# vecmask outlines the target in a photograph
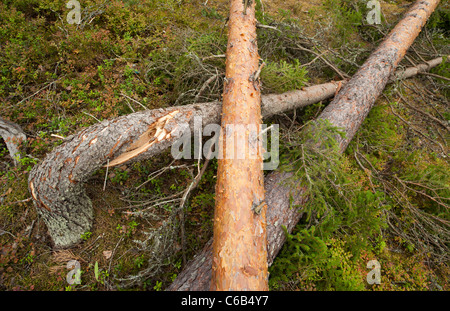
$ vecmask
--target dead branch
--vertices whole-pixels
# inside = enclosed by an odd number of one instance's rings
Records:
[[[138,161],[160,154],[169,148],[182,135],[181,131],[172,132],[177,126],[188,125],[191,131],[194,129],[194,117],[201,117],[203,126],[220,122],[221,102],[211,102],[200,104],[194,104],[163,109],[141,111],[111,120],[105,120],[66,138],[64,142],[47,155],[29,174],[29,189],[38,212],[43,218],[56,247],[68,247],[81,241],[81,234],[90,230],[93,218],[92,203],[85,193],[84,183],[91,174],[105,165],[109,167],[118,163]],[[261,108],[263,119],[283,112],[306,106],[332,97],[340,85],[345,85],[345,80],[307,87],[302,90],[262,96]],[[439,64],[442,58],[428,62],[431,67]],[[403,74],[400,78],[406,78],[408,74]]]

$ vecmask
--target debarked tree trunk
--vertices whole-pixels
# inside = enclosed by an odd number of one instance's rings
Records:
[[[302,206],[308,198],[304,194],[304,189],[293,189],[284,183],[288,181],[292,174],[284,172],[274,171],[266,176],[264,184],[267,207],[266,211],[267,255],[268,266],[270,266],[281,248],[285,241],[285,234],[283,229],[283,225],[291,233],[295,226],[303,214],[300,208],[290,208],[293,206]],[[213,252],[213,239],[211,238],[200,252],[190,261],[189,261],[184,269],[166,290],[171,291],[205,291],[210,289],[211,278],[212,274]]]
[[[266,205],[264,201],[264,183],[262,145],[258,132],[261,122],[261,100],[259,76],[259,57],[256,36],[255,4],[253,1],[231,0],[230,5],[228,40],[226,59],[225,81],[223,96],[220,142],[217,175],[214,220],[213,257],[211,290],[268,290],[268,276],[266,230]],[[242,137],[242,141],[238,143],[236,135]]]
[[[110,120],[103,121],[66,138],[62,144],[53,150],[39,163],[32,170],[29,175],[29,189],[38,212],[46,224],[53,243],[56,248],[64,248],[72,246],[81,241],[81,234],[91,230],[93,218],[93,210],[91,201],[87,196],[84,189],[84,182],[97,170],[117,158],[131,148],[132,144],[140,138],[160,118],[177,111],[169,121],[163,125],[166,132],[171,132],[175,124],[186,122],[190,130],[194,129],[194,117],[200,117],[203,126],[214,123],[219,125],[222,106],[220,102],[197,104],[138,112]],[[338,81],[307,87],[302,90],[262,96],[261,106],[263,119],[280,113],[303,107],[332,97],[338,89],[346,81]],[[142,160],[160,154],[170,148],[174,141],[181,136],[181,132],[175,131],[170,136],[166,135],[164,139],[152,144],[146,144],[147,148],[133,158],[129,158],[129,162]],[[408,78],[420,71],[426,70],[441,63],[443,58],[438,58],[418,67],[408,68],[399,75],[391,78]]]

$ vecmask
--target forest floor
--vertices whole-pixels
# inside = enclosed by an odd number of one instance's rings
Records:
[[[8,0],[0,2],[0,116],[21,126],[29,139],[21,145],[21,158],[15,167],[2,138],[0,142],[0,290],[163,290],[184,269],[183,253],[189,261],[212,236],[216,161],[211,161],[196,189],[192,191],[186,206],[185,247],[181,243],[179,218],[175,212],[179,199],[204,163],[191,160],[173,160],[169,154],[132,164],[95,172],[86,184],[86,190],[93,203],[95,214],[94,229],[82,235],[84,242],[70,249],[54,250],[44,222],[35,211],[27,185],[29,171],[66,137],[100,121],[142,110],[219,100],[222,92],[226,49],[228,1],[181,0],[123,1],[81,0],[81,24],[68,24],[66,0]],[[339,189],[323,183],[309,208],[313,216],[302,219],[270,269],[270,290],[449,290],[450,204],[449,122],[450,64],[446,57],[450,52],[450,3],[442,0],[439,6],[399,67],[408,67],[441,56],[446,58],[441,65],[431,70],[432,75],[423,74],[387,86],[345,153],[337,170],[345,181]],[[278,93],[339,79],[341,74],[352,75],[411,5],[412,1],[381,1],[381,24],[367,24],[367,1],[347,0],[305,1],[257,0],[258,23],[271,27],[258,29],[259,56],[267,63],[261,75],[264,94]],[[281,124],[281,151],[292,152],[290,143],[305,123],[315,118],[330,101],[325,101],[265,120],[269,124]],[[366,263],[375,259],[381,264],[381,284],[368,284],[366,276],[371,270]],[[74,260],[81,265],[81,283],[69,285],[67,278],[73,267],[67,263]],[[298,46],[309,47],[309,53]]]

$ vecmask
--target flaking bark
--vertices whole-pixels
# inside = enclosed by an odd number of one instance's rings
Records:
[[[400,21],[388,35],[380,45],[369,57],[348,83],[346,83],[333,100],[323,111],[319,118],[329,120],[333,125],[345,129],[346,138],[338,138],[341,150],[345,150],[361,124],[368,114],[374,103],[385,87],[394,71],[420,32],[425,23],[440,1],[438,0],[429,0],[427,1],[418,1],[411,7]]]
[[[31,171],[28,179],[29,189],[38,212],[42,217],[48,228],[51,239],[56,248],[65,248],[73,246],[81,241],[81,234],[91,230],[93,218],[93,206],[84,189],[84,182],[97,170],[106,165],[112,165],[116,163],[130,163],[155,156],[167,150],[182,135],[182,131],[176,131],[153,144],[148,144],[146,149],[123,162],[123,155],[139,148],[137,141],[147,133],[151,134],[157,120],[173,113],[174,117],[164,124],[163,129],[168,133],[172,131],[176,125],[188,124],[190,131],[194,130],[194,117],[200,117],[203,126],[220,123],[222,106],[221,102],[206,103],[143,111],[134,113],[111,120],[106,120],[94,125],[66,138],[62,144],[53,150],[39,163]],[[338,83],[331,82],[321,85],[313,86],[300,91],[294,91],[281,94],[266,95],[262,97],[262,112],[264,117],[269,117],[281,112],[302,107],[323,100],[332,96],[338,87]],[[150,142],[140,139],[143,144]]]
[[[278,253],[285,240],[284,232],[281,226],[286,226],[287,230],[291,232],[303,214],[301,210],[297,208],[289,208],[294,205],[301,206],[306,202],[307,197],[302,194],[302,189],[297,189],[297,195],[292,196],[292,201],[290,201],[290,195],[295,194],[290,187],[286,186],[282,183],[292,176],[288,173],[275,171],[269,174],[265,179],[265,193],[267,206],[266,215],[267,229],[267,264],[270,266]],[[171,285],[165,290],[172,291],[202,291],[209,290],[210,286],[212,273],[213,251],[212,244],[214,239],[210,239],[204,247],[186,266]]]

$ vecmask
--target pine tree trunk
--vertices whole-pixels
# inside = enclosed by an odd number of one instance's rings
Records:
[[[190,130],[194,131],[194,118],[199,117],[202,121],[202,126],[220,123],[222,106],[221,102],[206,103],[137,112],[111,120],[106,120],[85,129],[65,139],[63,143],[52,151],[38,164],[31,171],[28,179],[29,189],[38,212],[42,217],[47,226],[53,243],[56,248],[65,248],[73,246],[81,241],[81,234],[91,230],[93,218],[92,203],[85,193],[84,182],[97,170],[109,163],[110,166],[120,163],[129,163],[149,158],[160,154],[170,148],[175,141],[181,137],[182,131],[171,131],[176,128],[180,129],[184,125],[188,125]],[[302,107],[331,97],[335,92],[339,84],[334,82],[308,87],[303,90],[263,96],[262,101],[262,111],[263,117],[269,117],[278,113]],[[158,124],[168,133],[173,133],[150,145],[146,139],[138,139],[147,137],[152,131],[156,134],[155,129]],[[170,120],[157,121],[169,115]],[[130,153],[134,149],[142,152]]]
[[[346,134],[344,138],[337,137],[341,153],[345,150],[351,140],[393,74],[395,69],[439,2],[438,0],[416,2],[378,48],[373,53],[352,78],[341,90],[331,103],[324,109],[319,118],[330,122],[334,125],[340,127]],[[293,205],[288,198],[292,196],[294,205],[299,205],[308,199],[304,189],[298,189],[294,194],[290,186],[282,184],[292,175],[289,173],[272,172],[266,177],[267,219],[268,255],[268,264],[270,265],[284,243],[284,237],[282,226],[286,226],[290,233],[301,216],[301,210],[289,208]],[[173,283],[166,290],[208,290],[212,259],[210,247],[211,242],[208,242],[204,249],[191,261]],[[433,60],[429,65],[436,64]]]
[[[285,240],[284,232],[281,226],[286,226],[287,230],[291,232],[303,214],[301,210],[297,208],[289,208],[294,205],[301,206],[306,202],[307,197],[303,195],[300,188],[296,194],[288,187],[283,184],[292,174],[275,171],[269,174],[265,179],[265,194],[267,206],[266,216],[267,228],[267,264],[270,266],[281,248]],[[213,252],[213,239],[210,239],[204,247],[186,266],[171,285],[165,290],[172,291],[204,291],[210,289],[212,274]],[[293,196],[293,201],[289,200],[291,193]]]
[[[345,129],[346,134],[346,138],[338,138],[341,150],[345,150],[361,124],[368,114],[376,99],[382,92],[389,80],[389,79],[411,45],[419,34],[422,28],[431,14],[440,2],[439,0],[429,0],[425,1],[418,1],[409,9],[405,15],[383,41],[380,45],[370,56],[347,84],[342,88],[334,99],[323,111],[319,118],[328,120],[334,125]]]
[[[268,278],[266,228],[264,195],[262,146],[258,136],[261,122],[260,87],[258,77],[259,59],[256,36],[255,1],[230,0],[230,7],[228,41],[226,60],[226,81],[224,87],[222,111],[222,129],[220,139],[218,164],[215,203],[212,273],[211,290],[268,290]],[[242,135],[242,140],[238,143],[239,135]]]
[[[149,128],[157,119],[177,110],[178,112],[171,121],[180,124],[184,122],[189,124],[190,131],[194,129],[194,117],[201,117],[204,125],[220,122],[221,102],[212,102],[164,109],[149,110],[131,114],[111,120],[106,120],[83,130],[65,139],[63,143],[52,151],[38,164],[31,171],[28,179],[30,192],[38,212],[43,218],[48,228],[51,239],[56,248],[64,248],[69,247],[81,241],[81,234],[91,229],[93,218],[92,205],[84,190],[84,183],[93,173],[104,165],[113,161],[128,150]],[[262,114],[265,118],[327,99],[333,96],[340,85],[346,81],[338,81],[307,87],[302,90],[262,96]],[[148,147],[145,151],[130,159],[126,163],[146,159],[160,154],[170,148],[173,142],[180,137],[180,133],[175,132],[169,139],[159,141]],[[423,64],[397,73],[392,79],[411,77],[419,72],[441,64],[442,57],[431,61],[427,65]],[[5,130],[0,134],[6,141],[11,135],[10,130]],[[14,144],[10,152],[16,153]],[[164,130],[170,131],[168,123]],[[21,132],[18,126],[16,131]]]

